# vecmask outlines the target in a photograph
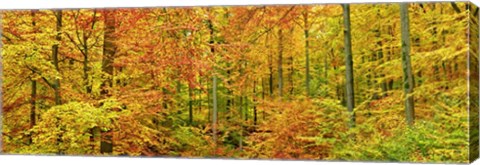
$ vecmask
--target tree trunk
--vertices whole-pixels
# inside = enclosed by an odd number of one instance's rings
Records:
[[[294,54],[290,53],[288,59],[288,67],[289,65],[288,72],[288,79],[289,83],[288,90],[290,96],[294,95],[293,94],[294,89],[293,74],[294,74],[293,55]],[[294,34],[293,35],[294,30],[294,26],[292,26],[289,33],[291,33],[288,35],[293,36]]]
[[[208,122],[211,122],[211,111],[212,111],[210,107],[211,107],[210,102],[211,98],[210,89],[208,78],[206,82],[207,96],[207,102],[208,118]]]
[[[217,77],[215,74],[215,65],[213,68],[213,79],[212,90],[213,108],[212,127],[212,133],[215,149],[217,148],[217,115],[218,111],[217,96]],[[210,32],[210,39],[209,44],[211,44],[211,48],[210,50],[212,55],[214,59],[214,63],[216,63],[215,54],[215,50],[213,46],[214,42],[215,44],[214,37],[214,32],[213,25],[211,20],[208,20],[208,24]],[[216,152],[213,154],[216,155]]]
[[[343,5],[344,25],[344,34],[345,50],[345,54],[346,76],[346,98],[347,108],[351,115],[349,127],[355,127],[354,99],[354,90],[353,83],[354,85],[353,68],[352,52],[351,43],[351,37],[350,16],[350,6],[349,4],[345,4]]]
[[[303,14],[304,18],[304,29],[305,47],[305,53],[306,61],[305,65],[306,71],[306,78],[305,82],[306,88],[306,94],[308,98],[310,95],[310,67],[309,50],[309,29],[308,20],[308,10],[305,10]]]
[[[31,82],[31,98],[30,105],[31,103],[30,116],[30,129],[32,129],[36,124],[36,106],[37,88],[37,81],[32,79]],[[36,34],[37,30],[36,27],[35,16],[35,12],[37,11],[31,10],[32,21],[32,24],[34,31],[33,33]],[[30,144],[33,142],[32,137],[34,135],[30,134],[29,137],[29,142]],[[33,48],[36,49],[38,48]]]
[[[89,62],[88,55],[85,54],[84,56],[83,65],[83,73],[84,83],[85,89],[87,94],[90,94],[92,89],[88,79],[89,78],[88,73],[89,69],[88,64]]]
[[[271,53],[270,52],[270,47],[268,43],[269,40],[268,33],[266,39],[265,43],[267,50],[268,54],[269,74],[269,95],[272,99],[273,95],[273,73],[274,75],[273,70],[273,57]]]
[[[31,83],[31,99],[30,120],[30,129],[32,129],[36,124],[36,106],[37,88],[37,82],[36,80],[32,80]],[[30,145],[33,141],[32,140],[32,134],[29,135],[29,139]]]
[[[256,96],[257,98],[256,89],[256,83],[258,82],[254,81],[253,84],[253,114],[254,112],[253,117],[253,123],[256,127],[257,123],[257,103]]]
[[[278,32],[279,37],[278,48],[278,83],[279,97],[281,98],[283,95],[283,72],[282,68],[283,58],[283,32],[281,28],[280,28]]]
[[[240,133],[239,142],[239,149],[242,150],[243,148],[243,129],[244,123],[243,125],[244,114],[243,103],[244,105],[243,101],[244,103],[243,93],[242,96],[241,95],[239,101],[240,101],[239,105],[240,117],[240,131],[239,135]]]
[[[102,61],[102,71],[106,76],[104,80],[101,85],[101,95],[104,97],[109,97],[111,94],[109,88],[111,88],[113,84],[113,63],[116,50],[116,47],[114,43],[115,39],[114,33],[115,31],[115,19],[114,15],[116,11],[114,10],[105,10],[105,18],[104,43]],[[109,141],[105,141],[105,140],[99,137],[101,143],[100,150],[101,153],[111,153],[113,149],[113,142]],[[108,139],[111,137],[105,137]]]
[[[401,3],[400,6],[401,23],[402,41],[402,59],[403,75],[404,79],[403,80],[403,84],[405,99],[405,109],[407,122],[409,126],[412,126],[414,122],[414,100],[412,95],[414,87],[412,70],[411,66],[410,51],[411,46],[410,43],[409,20],[408,9],[408,3]]]
[[[112,81],[113,77],[113,64],[115,56],[116,48],[115,43],[114,45],[115,38],[114,34],[115,30],[115,20],[114,16],[115,10],[105,10],[105,20],[104,45],[103,49],[102,66],[102,70],[105,75],[105,79],[101,85],[101,94],[107,96],[111,95],[110,91],[106,88],[108,88],[112,87],[113,83]]]
[[[189,124],[192,125],[193,123],[193,95],[191,87],[190,86],[188,91],[189,93]]]
[[[59,57],[59,43],[61,42],[62,16],[62,10],[57,10],[56,12],[55,10],[56,22],[56,34],[57,32],[55,39],[58,43],[52,46],[52,54],[53,64],[57,72],[60,73],[58,55]],[[55,78],[54,80],[53,87],[55,95],[55,103],[56,105],[60,105],[61,104],[60,87],[60,82],[59,78]]]
[[[382,93],[382,97],[386,97],[387,95],[388,90],[387,87],[387,82],[386,77],[384,73],[381,73],[380,76],[382,79],[382,81],[380,85],[381,87]],[[383,50],[383,44],[381,40],[376,44],[379,46],[379,47],[377,51],[378,55],[378,60],[379,58],[381,63],[385,63],[385,60]],[[377,36],[380,38],[381,38],[381,30],[379,27]]]
[[[229,68],[227,71],[227,76],[229,79],[227,82],[228,87],[227,88],[227,97],[226,108],[227,112],[230,112],[234,100],[233,97],[234,99],[233,93],[231,89],[228,88],[230,88],[232,83],[230,79],[231,75],[231,69]],[[229,64],[228,67],[230,67],[230,66]]]

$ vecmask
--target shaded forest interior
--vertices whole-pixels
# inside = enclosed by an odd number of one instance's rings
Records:
[[[478,8],[467,2],[447,3],[333,4],[324,5],[256,6],[114,9],[22,10],[2,12],[3,110],[2,150],[7,153],[38,154],[84,155],[168,156],[279,159],[365,160],[432,162],[469,162],[468,84],[467,73],[478,73],[478,67],[471,71],[467,62],[478,57],[478,47],[469,47],[469,35],[478,36]]]

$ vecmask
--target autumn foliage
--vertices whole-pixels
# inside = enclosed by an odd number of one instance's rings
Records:
[[[468,99],[467,72],[471,71],[467,62],[469,33],[478,34],[478,29],[469,29],[479,19],[473,19],[476,7],[466,2],[452,3],[413,3],[408,5],[411,60],[414,83],[413,93],[415,113],[415,123],[409,127],[405,114],[405,99],[402,63],[402,36],[399,4],[352,4],[350,9],[351,41],[353,68],[354,109],[351,113],[347,109],[344,20],[342,5],[335,4],[321,5],[208,7],[113,9],[19,10],[2,12],[3,104],[3,151],[9,153],[32,154],[199,157],[281,159],[408,161],[423,162],[467,162],[469,145]],[[355,124],[350,125],[353,114]]]

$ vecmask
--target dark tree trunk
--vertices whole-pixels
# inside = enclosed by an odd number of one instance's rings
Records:
[[[31,106],[30,113],[30,129],[32,129],[36,124],[36,107],[37,89],[37,81],[32,79],[31,82],[31,98],[30,102]],[[32,26],[35,34],[37,31],[36,27],[35,14],[36,11],[32,10],[31,12],[32,20]],[[29,142],[30,144],[33,142],[32,137],[34,135],[30,134],[29,137]],[[0,20],[1,22],[1,18]],[[35,47],[34,49],[36,49]]]
[[[56,30],[57,34],[56,35],[55,40],[60,43],[61,41],[62,21],[62,10],[57,10],[56,12],[55,10],[56,22]],[[59,45],[58,43],[52,46],[52,54],[53,64],[57,72],[60,72],[59,65]],[[59,78],[55,78],[54,80],[53,87],[55,95],[55,103],[56,105],[60,105],[61,103],[60,86],[60,82]]]
[[[115,10],[105,10],[105,22],[104,43],[103,51],[102,64],[102,70],[105,75],[106,75],[105,79],[101,85],[101,94],[105,96],[107,96],[111,95],[110,91],[106,88],[108,88],[112,87],[113,83],[112,81],[113,77],[113,64],[115,56],[116,51],[116,47],[114,43],[115,39],[114,32],[115,34],[115,23],[116,25],[114,14],[115,14]]]
[[[101,92],[102,97],[108,97],[112,95],[110,89],[113,85],[113,64],[115,56],[116,50],[116,45],[114,44],[116,37],[114,36],[115,30],[115,10],[105,10],[105,14],[104,21],[105,25],[103,54],[102,61],[102,71],[106,76],[104,80],[101,85]],[[108,141],[112,137],[107,137],[104,139],[100,137],[100,144],[101,142],[100,151],[102,153],[111,153],[113,149],[113,141]],[[101,137],[101,132],[100,135]]]

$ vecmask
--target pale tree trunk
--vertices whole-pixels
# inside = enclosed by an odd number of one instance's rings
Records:
[[[354,99],[354,92],[353,83],[354,85],[353,68],[352,52],[351,41],[351,37],[350,16],[350,6],[349,4],[345,4],[343,5],[344,25],[344,34],[345,50],[345,54],[346,76],[346,97],[347,109],[351,114],[349,127],[355,127],[355,119],[354,106],[355,108]]]
[[[412,126],[414,122],[414,100],[412,95],[413,93],[414,86],[412,70],[411,64],[410,53],[410,47],[411,49],[410,40],[409,23],[408,8],[408,4],[403,2],[400,6],[401,23],[402,43],[402,56],[403,78],[403,84],[405,99],[405,105],[406,119],[409,126]]]
[[[214,147],[216,150],[217,146],[217,119],[218,115],[217,90],[217,77],[215,74],[215,65],[213,68],[214,70],[212,71],[213,73],[212,93],[213,101],[212,128],[212,134],[214,143]],[[215,58],[215,50],[213,46],[214,42],[215,44],[214,37],[214,30],[213,25],[211,20],[208,20],[208,27],[210,31],[210,39],[209,43],[211,47],[211,49],[210,50],[214,60],[214,64],[216,62]],[[214,152],[214,155],[216,155],[216,152]]]

